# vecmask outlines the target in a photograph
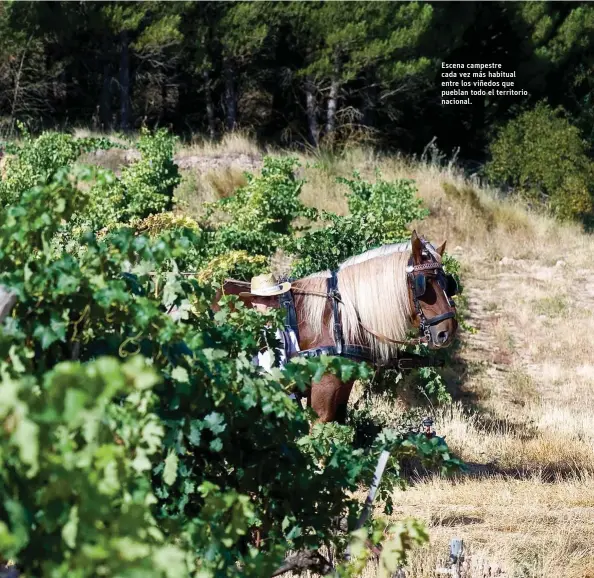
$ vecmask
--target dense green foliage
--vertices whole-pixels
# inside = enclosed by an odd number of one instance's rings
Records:
[[[147,473],[151,466],[150,459],[160,452],[164,429],[158,417],[147,409],[151,400],[153,386],[158,380],[157,374],[137,355],[122,365],[116,359],[104,358],[86,365],[64,362],[38,380],[30,374],[20,379],[4,377],[1,383],[3,398],[0,415],[5,425],[0,441],[2,474],[0,484],[2,499],[0,519],[0,548],[3,555],[20,561],[29,574],[63,576],[129,575],[133,570],[147,576],[180,576],[187,573],[184,551],[166,539],[150,509],[155,500]],[[116,394],[120,397],[120,406],[111,402]]]
[[[21,124],[20,128],[22,132],[20,144],[9,143],[5,145],[6,151],[12,155],[6,161],[5,174],[0,182],[0,203],[4,206],[14,202],[23,191],[37,185],[46,184],[58,168],[72,164],[84,153],[117,147],[118,145],[105,138],[76,138],[69,134],[53,132],[44,132],[39,137],[35,138],[30,135],[25,126]]]
[[[309,431],[310,415],[288,397],[287,391],[302,389],[328,371],[346,379],[370,377],[367,366],[338,358],[300,359],[269,375],[260,373],[251,363],[264,332],[270,340],[279,312],[263,316],[226,297],[215,315],[210,311],[214,295],[210,283],[178,273],[190,252],[195,266],[211,267],[221,257],[220,228],[203,230],[190,220],[163,212],[143,219],[143,207],[167,208],[177,169],[171,161],[172,151],[163,133],[144,136],[140,160],[122,177],[71,163],[77,155],[57,155],[69,138],[45,139],[43,157],[58,160],[15,195],[0,216],[0,284],[17,293],[18,303],[0,328],[0,417],[5,425],[0,432],[0,555],[12,558],[29,575],[74,576],[261,576],[271,574],[289,550],[332,545],[341,551],[351,538],[336,533],[336,519],[345,516],[351,525],[361,506],[351,492],[370,483],[379,452],[388,448],[392,457],[379,494],[391,510],[390,491],[399,483],[401,459],[415,457],[446,472],[458,464],[441,439],[386,428],[357,449],[352,426],[318,425]],[[262,177],[256,177],[224,208],[257,216],[268,212],[276,218],[259,231],[262,240],[293,236],[292,219],[305,213],[298,200],[299,184],[292,175],[293,161],[268,161]],[[379,519],[353,537],[353,561],[338,568],[341,576],[352,576],[368,556],[366,537],[377,543],[387,535],[395,541],[386,545],[381,566],[391,570],[404,561],[410,544],[423,542],[427,537],[416,522],[407,521],[388,528]],[[15,182],[29,170],[26,160],[34,140],[18,150],[8,166],[7,182]],[[356,189],[380,197],[387,184],[372,186],[357,180]],[[97,195],[117,203],[103,213],[94,209]],[[94,228],[79,231],[70,224],[83,215]],[[131,211],[118,216],[122,193],[129,195]],[[63,250],[64,230],[75,250]],[[124,222],[112,223],[115,214]]]
[[[207,219],[212,220],[212,216],[220,218],[221,211],[226,217],[222,223],[213,222],[212,249],[215,253],[227,252],[231,250],[242,250],[252,254],[272,255],[285,238],[292,236],[295,230],[293,223],[297,217],[315,217],[315,211],[304,206],[299,197],[303,181],[296,179],[293,170],[297,163],[296,159],[265,157],[261,176],[247,175],[249,184],[236,190],[232,196],[220,200],[210,206]]]
[[[552,213],[562,218],[576,218],[592,213],[594,206],[594,162],[589,158],[587,145],[581,137],[578,129],[570,124],[560,111],[540,103],[534,110],[526,112],[510,122],[499,132],[490,149],[492,159],[486,167],[486,173],[495,182],[508,185],[535,204],[545,203]]]
[[[388,243],[399,242],[410,239],[409,223],[425,217],[428,213],[416,196],[416,188],[412,180],[384,181],[379,174],[375,183],[368,183],[356,172],[352,179],[339,178],[350,190],[347,196],[350,213],[347,217],[324,211],[320,214],[314,209],[304,206],[298,196],[304,181],[297,180],[293,172],[298,162],[294,159],[265,157],[261,176],[248,175],[249,184],[239,189],[231,196],[210,205],[207,218],[211,228],[210,251],[215,254],[239,251],[270,257],[281,247],[294,258],[292,275],[297,278],[330,268],[334,268],[349,257]],[[307,224],[296,228],[293,223],[298,218],[320,220],[323,225],[312,232]]]
[[[64,240],[81,233],[85,228],[98,229],[111,226],[119,222],[129,222],[171,209],[173,201],[173,192],[180,180],[178,168],[172,160],[174,141],[166,131],[161,130],[152,135],[145,130],[136,144],[140,157],[124,168],[118,177],[112,171],[95,169],[97,178],[89,181],[87,185],[91,190],[84,203],[80,203],[70,219],[67,227],[61,231],[60,239]],[[5,205],[15,202],[23,192],[37,185],[48,184],[59,169],[72,165],[82,154],[121,146],[105,138],[77,138],[66,133],[46,132],[35,139],[25,130],[20,145],[9,145],[8,152],[12,154],[7,158],[4,177],[0,180],[0,202]]]
[[[150,137],[147,131],[143,132],[136,146],[142,157],[138,161],[123,169],[118,188],[121,199],[116,209],[119,218],[123,220],[134,218],[143,218],[155,213],[166,211],[172,209],[173,193],[175,188],[181,181],[177,165],[173,161],[174,140],[169,136],[165,130],[160,130]]]

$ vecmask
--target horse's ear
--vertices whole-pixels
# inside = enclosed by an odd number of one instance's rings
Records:
[[[421,241],[414,229],[411,236],[412,252],[413,258],[415,262],[420,263],[422,259],[422,245]]]
[[[437,253],[441,256],[443,256],[443,252],[444,253],[447,241],[444,241],[441,246],[439,246],[436,250]]]

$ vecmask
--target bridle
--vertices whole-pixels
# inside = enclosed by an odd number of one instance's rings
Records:
[[[439,285],[443,290],[450,308],[455,310],[455,304],[451,298],[459,292],[458,284],[453,276],[445,273],[441,260],[433,246],[422,237],[420,239],[423,249],[422,254],[430,257],[431,261],[415,265],[412,254],[409,260],[406,270],[408,283],[412,294],[415,311],[420,320],[419,331],[421,335],[420,342],[434,343],[430,328],[448,319],[453,319],[456,315],[453,310],[430,318],[426,317],[419,298],[423,296],[426,290],[426,278],[429,273],[435,276]]]

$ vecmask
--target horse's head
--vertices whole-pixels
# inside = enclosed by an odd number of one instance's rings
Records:
[[[445,273],[442,264],[442,257],[446,244],[445,240],[441,247],[435,248],[428,242],[413,231],[411,239],[412,247],[412,253],[407,269],[410,296],[413,314],[413,323],[420,331],[427,340],[430,348],[440,348],[449,346],[455,338],[457,327],[455,302],[451,299],[459,291],[454,277]]]

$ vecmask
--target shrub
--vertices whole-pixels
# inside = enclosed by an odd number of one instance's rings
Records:
[[[13,144],[5,145],[7,152],[13,156],[7,159],[4,169],[4,175],[0,182],[0,203],[4,206],[17,200],[23,191],[27,190],[36,185],[48,183],[58,169],[72,165],[82,154],[98,150],[104,150],[120,146],[103,137],[99,138],[88,137],[84,138],[76,138],[69,134],[46,131],[36,138],[32,137],[23,125],[19,123],[19,128],[22,133],[22,144],[18,146]]]
[[[413,181],[404,179],[391,182],[383,180],[379,175],[375,183],[364,181],[356,171],[352,180],[342,178],[336,179],[349,187],[348,202],[350,214],[344,217],[323,211],[322,218],[327,224],[326,228],[308,232],[304,236],[288,239],[285,245],[286,249],[296,257],[292,272],[294,276],[301,277],[320,270],[337,268],[338,264],[350,257],[386,243],[400,242],[410,239],[410,231],[406,228],[412,221],[424,218],[429,212],[421,207],[421,200],[415,197],[416,189]]]
[[[256,275],[266,272],[269,268],[268,259],[262,255],[250,255],[244,251],[232,251],[217,256],[201,267],[197,277],[200,282],[203,283],[221,284],[226,278],[231,278],[241,280],[247,280]]]
[[[125,221],[134,217],[144,218],[154,213],[171,210],[173,201],[173,192],[181,180],[177,164],[173,160],[175,140],[165,129],[161,129],[152,134],[144,128],[136,145],[141,155],[140,159],[122,170],[122,174],[118,182],[123,192],[119,208],[120,220]]]
[[[490,147],[491,159],[485,169],[486,175],[495,182],[512,187],[516,192],[536,205],[543,203],[551,213],[562,219],[580,218],[593,213],[593,192],[594,164],[588,156],[588,150],[578,130],[564,116],[562,108],[553,109],[541,102],[533,110],[525,112],[502,128]]]
[[[214,255],[234,250],[242,250],[252,254],[272,255],[283,239],[292,235],[295,231],[293,223],[297,217],[315,218],[315,210],[305,207],[299,197],[303,182],[295,178],[293,168],[298,164],[296,159],[265,157],[261,176],[246,175],[249,184],[238,189],[234,195],[209,205],[207,217],[213,231],[211,247]],[[223,217],[223,223],[215,223],[212,216]]]
[[[116,359],[104,358],[85,365],[63,362],[38,380],[30,375],[17,379],[3,378],[0,384],[4,400],[0,412],[5,427],[0,430],[0,455],[2,503],[0,507],[0,548],[4,556],[13,557],[27,570],[38,575],[71,576],[121,575],[127,572],[137,572],[149,577],[177,577],[187,573],[185,552],[179,545],[171,544],[160,529],[149,505],[157,501],[147,480],[152,458],[159,452],[165,430],[158,416],[150,410],[153,387],[160,378],[137,355],[123,365]],[[114,396],[119,396],[120,404],[111,403]]]

